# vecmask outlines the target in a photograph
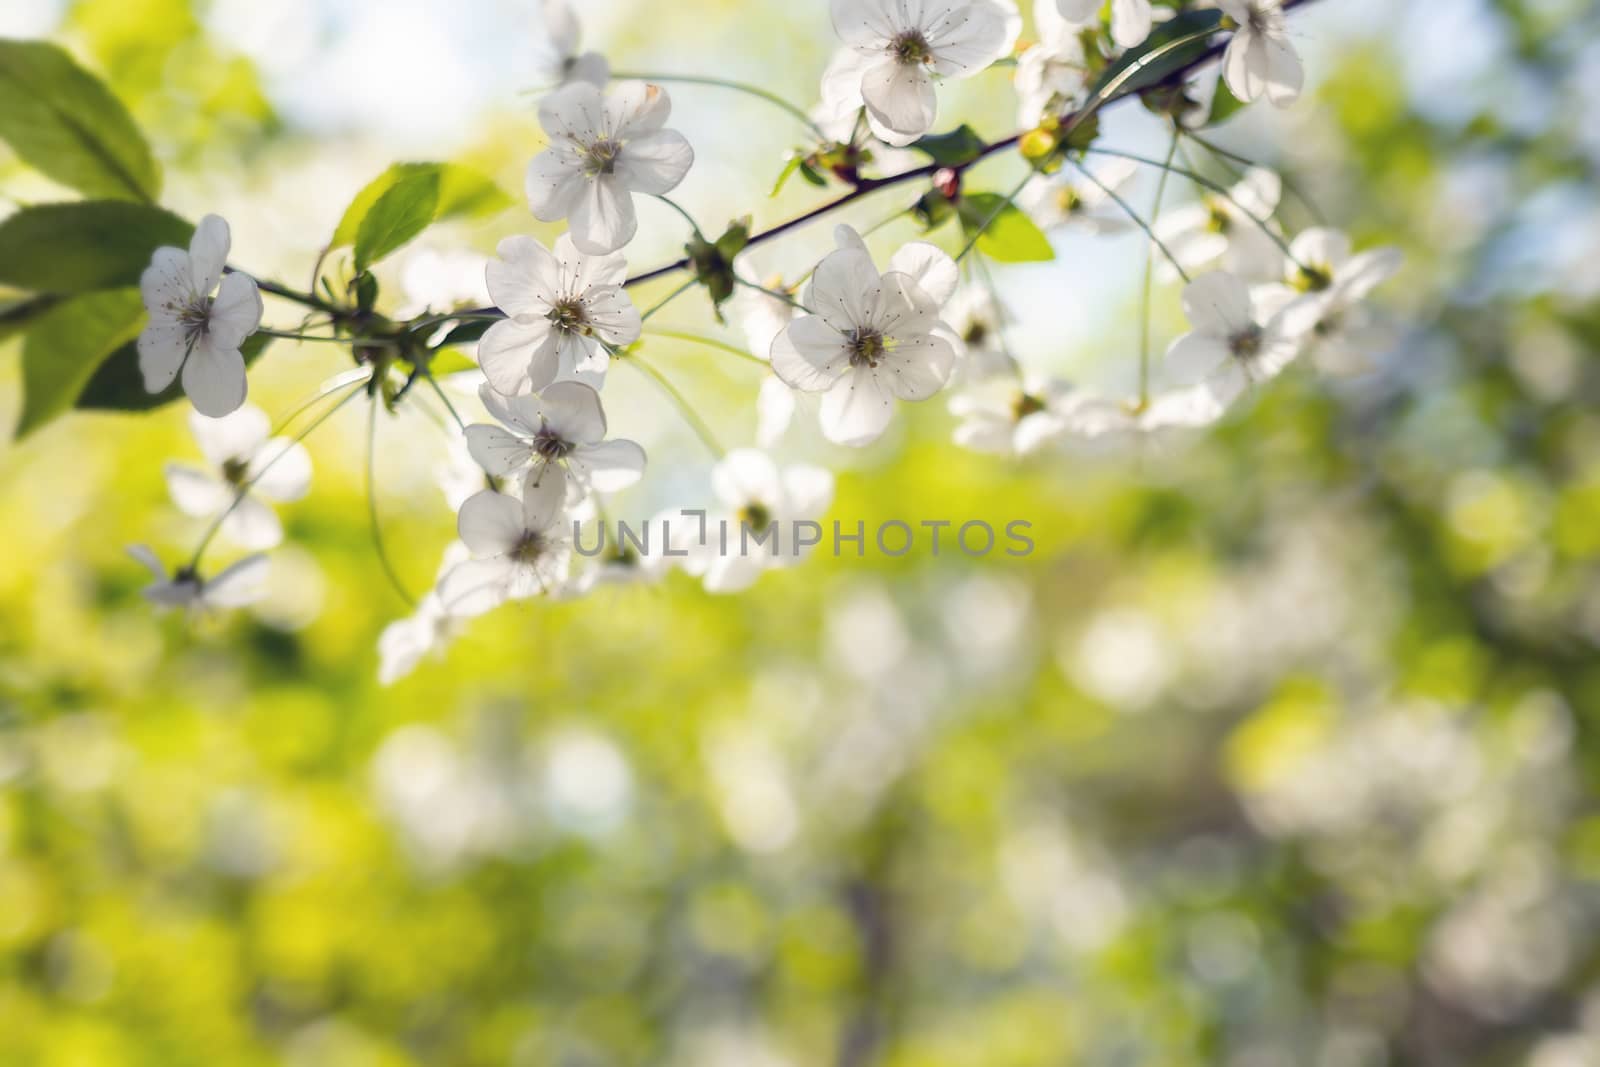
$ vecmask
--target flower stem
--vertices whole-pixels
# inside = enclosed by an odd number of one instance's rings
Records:
[[[1243,206],[1227,187],[1193,170],[1120,150],[1090,146],[1086,151],[1090,153],[1113,156],[1159,168],[1182,177],[1223,197],[1241,214],[1272,240],[1290,261],[1302,269],[1307,269],[1293,254],[1287,241],[1273,229],[1268,220],[1259,218]]]
[[[452,418],[459,430],[464,434],[467,426],[432,373],[425,373],[424,378],[430,386]]]
[[[255,332],[263,335],[306,343],[326,343],[370,347],[399,348],[398,343],[391,338],[366,338],[362,337],[348,338],[333,336],[319,336],[260,327]]]
[[[641,323],[648,320],[655,314],[697,284],[698,278],[691,278],[678,287],[657,303],[641,314],[640,319]]]
[[[1183,130],[1185,136],[1220,160],[1228,161],[1246,168],[1257,166],[1256,162],[1246,157],[1223,148],[1191,131]],[[1302,190],[1298,183],[1280,173],[1280,178],[1285,189],[1300,202],[1317,225],[1325,225],[1327,219],[1314,201]]]
[[[717,349],[763,367],[768,365],[766,361],[751,353],[734,345],[716,338],[686,331],[667,329],[652,328],[644,332],[650,335],[697,344]]]
[[[618,80],[640,80],[649,82],[679,83],[722,88],[743,93],[765,101],[783,110],[808,128],[822,142],[829,140],[820,127],[803,111],[777,94],[753,85],[732,80],[703,76],[650,73],[613,72],[612,77]]]
[[[636,367],[656,384],[671,401],[708,450],[719,460],[727,454],[708,425],[678,389],[663,375],[635,352],[629,355],[623,362]]]
[[[1141,342],[1139,372],[1139,395],[1141,410],[1149,404],[1149,393],[1151,345],[1151,311],[1155,248],[1153,244],[1147,250],[1142,283]],[[1151,223],[1152,229],[1159,219],[1170,171],[1163,169],[1159,179],[1152,208]],[[1179,144],[1179,130],[1175,127],[1167,155],[1167,163],[1170,164]]]
[[[959,263],[974,249],[980,239],[1005,211],[1013,206],[1015,200],[1030,180],[1034,177],[1034,172],[1030,171],[1008,196],[989,215],[978,229],[972,234],[954,260]]]
[[[377,505],[374,473],[375,465],[377,413],[381,403],[380,398],[374,394],[369,405],[369,411],[365,476],[365,488],[370,532],[375,552],[381,567],[391,586],[408,607],[414,608],[416,603],[400,579],[385,546]]]
[[[1104,183],[1082,164],[1074,160],[1074,166],[1092,183],[1119,206],[1124,213],[1138,226],[1171,263],[1186,284],[1192,279],[1179,261],[1164,242],[1156,235],[1152,227],[1125,199]]]
[[[769,296],[810,315],[812,311],[787,292],[767,287],[758,283],[747,280],[735,274],[733,279],[737,284]]]
[[[703,241],[705,238],[697,222],[689,212],[674,200],[664,195],[656,195],[655,198],[673,209],[689,224],[695,236]]]
[[[226,517],[234,511],[253,487],[288,451],[288,446],[284,446],[250,478],[239,486],[228,506],[214,520],[201,539],[188,566],[190,571],[198,571],[204,552],[214,538]],[[355,384],[339,401],[321,414],[292,439],[291,443],[301,442],[351,400],[362,392],[370,377]]]

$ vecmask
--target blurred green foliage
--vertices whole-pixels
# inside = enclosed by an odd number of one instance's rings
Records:
[[[954,450],[941,412],[924,410],[865,467],[842,474],[835,517],[1031,519],[1040,549],[1030,560],[820,558],[721,600],[682,579],[499,611],[392,690],[376,686],[374,641],[402,607],[381,579],[367,536],[358,428],[318,444],[314,495],[284,511],[290,546],[275,554],[283,600],[198,628],[151,614],[122,544],[149,539],[176,553],[195,533],[165,509],[160,460],[193,452],[179,416],[65,419],[0,456],[0,1063],[55,1066],[464,1064],[923,1067],[1587,1064],[1600,1062],[1600,816],[1595,806],[1600,706],[1600,280],[1565,231],[1596,224],[1600,144],[1579,89],[1600,25],[1586,5],[1497,1],[1477,13],[1499,44],[1467,100],[1438,101],[1407,80],[1409,46],[1381,25],[1331,66],[1279,159],[1359,241],[1402,245],[1409,267],[1385,297],[1404,337],[1379,374],[1343,385],[1295,372],[1182,454],[1005,465]],[[234,148],[270,157],[281,131],[247,63],[220,49],[181,1],[75,5],[67,30],[182,170]],[[390,545],[402,574],[431,574],[450,521],[413,446],[435,430],[414,419],[383,426]],[[281,409],[305,389],[307,364],[265,359],[251,388]],[[745,404],[750,393],[702,372],[696,394]],[[6,353],[0,392],[16,410],[17,358]],[[662,365],[691,369],[705,354],[687,348]]]

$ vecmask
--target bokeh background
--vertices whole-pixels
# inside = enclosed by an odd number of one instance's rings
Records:
[[[1238,119],[1218,139],[1287,173],[1360,242],[1401,245],[1408,267],[1378,296],[1390,333],[1374,375],[1332,382],[1300,367],[1185,448],[1007,462],[958,452],[936,402],[864,455],[828,451],[806,425],[779,450],[840,471],[833,519],[1029,519],[1040,547],[1030,559],[819,557],[736,598],[711,598],[686,577],[498,611],[395,687],[377,686],[376,634],[404,610],[376,567],[365,514],[365,413],[354,407],[312,439],[314,493],[290,508],[268,602],[199,627],[151,614],[128,541],[180,559],[200,532],[166,502],[161,463],[199,455],[177,408],[144,417],[70,416],[0,454],[0,1063],[54,1067],[205,1064],[862,1067],[1589,1065],[1600,1063],[1600,412],[1600,109],[1600,16],[1587,0],[1322,0],[1294,19],[1314,88],[1295,110]],[[354,191],[396,158],[470,161],[513,190],[539,139],[529,75],[539,36],[531,0],[5,1],[0,33],[56,38],[107,78],[158,147],[175,211],[230,217],[237,264],[298,283]],[[757,82],[808,106],[832,44],[824,4],[606,1],[585,5],[586,38],[623,70],[716,73]],[[999,271],[1028,365],[1108,388],[1133,380],[1140,243],[1068,238],[1056,263]],[[737,209],[770,224],[818,197],[798,183],[775,202],[766,193],[798,131],[779,111],[713,90],[674,88],[674,118],[700,155],[680,199],[710,225]],[[414,587],[428,581],[452,527],[437,481],[448,440],[429,420],[402,412],[378,428],[379,502],[392,554]],[[702,500],[709,461],[669,407],[620,369],[605,393],[614,428],[647,444],[655,468],[625,514]],[[506,232],[551,234],[519,206],[490,221],[432,232],[384,275],[387,305],[437,298]],[[731,444],[750,440],[757,373],[703,349],[663,347],[657,361]],[[340,367],[337,348],[278,344],[252,374],[252,399],[279,414]],[[945,92],[943,113],[998,135],[1013,128],[1007,75],[1000,71]],[[683,235],[666,209],[646,207],[635,266],[669,260]],[[765,269],[795,271],[829,245],[826,225],[762,254]],[[1107,143],[1160,148],[1153,119],[1121,107]],[[0,189],[19,202],[60,195],[0,154]],[[20,408],[16,343],[0,346],[0,424]],[[698,295],[661,318],[715,329]],[[1172,293],[1158,301],[1158,333],[1180,326]],[[884,249],[916,234],[907,221],[879,232]],[[878,222],[898,190],[853,217]],[[1009,189],[1008,163],[977,173]]]

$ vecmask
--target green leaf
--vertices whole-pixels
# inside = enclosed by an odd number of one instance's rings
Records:
[[[479,365],[457,349],[449,348],[442,348],[435,351],[428,365],[429,372],[435,376],[443,376],[477,369]]]
[[[469,168],[454,164],[436,163],[401,163],[393,165],[359,192],[346,210],[329,244],[330,249],[356,244],[365,220],[382,198],[399,184],[432,176],[437,179],[437,197],[431,222],[460,217],[482,217],[504,209],[513,203],[512,198],[489,179]]]
[[[0,222],[0,283],[38,292],[75,293],[137,285],[155,249],[164,245],[186,247],[193,232],[192,224],[158,207],[121,200],[98,200],[27,207]]]
[[[921,152],[940,165],[950,167],[962,166],[978,158],[987,146],[985,141],[969,126],[964,124],[955,130],[940,134],[925,136],[908,146]]]
[[[1008,204],[1004,196],[994,193],[963,194],[957,208],[962,227],[969,239],[982,228],[982,235],[977,238],[976,248],[998,262],[1038,262],[1054,260],[1054,251],[1044,233],[1015,204]],[[984,227],[992,215],[994,220]]]
[[[130,341],[119,347],[102,361],[76,399],[75,406],[81,410],[136,412],[151,410],[183,397],[180,375],[162,392],[153,395],[145,391],[135,341]],[[240,349],[247,365],[252,364],[275,338],[258,332],[246,340]]]
[[[805,160],[805,155],[798,151],[789,153],[784,167],[777,178],[768,197],[774,197],[778,196],[790,177],[801,167]]]
[[[43,42],[0,39],[0,140],[7,141],[20,158],[50,178],[92,196],[153,202],[160,190],[160,173],[147,144],[120,101],[97,79],[82,68],[61,47]]]
[[[0,343],[10,337],[29,328],[31,324],[58,302],[60,298],[53,295],[0,299]]]
[[[1231,90],[1219,73],[1216,89],[1207,118],[1203,125],[1209,127],[1220,125],[1244,109],[1245,105]]]
[[[74,296],[55,305],[37,319],[25,339],[22,360],[24,395],[23,410],[15,432],[19,438],[40,427],[73,406],[100,365],[112,352],[136,335],[144,312],[138,290],[120,289]]]
[[[1220,27],[1222,11],[1214,9],[1186,11],[1157,27],[1141,45],[1129,50],[1107,68],[1095,84],[1090,98],[1102,103],[1112,98],[1134,94],[1158,84],[1174,73],[1203,57],[1208,52],[1210,38]]]
[[[354,244],[355,268],[358,273],[406,244],[429,226],[437,215],[440,192],[440,178],[436,172],[422,172],[404,177],[381,195],[361,221]]]

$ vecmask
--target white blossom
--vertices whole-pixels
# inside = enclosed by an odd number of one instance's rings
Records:
[[[1087,90],[1089,67],[1079,25],[1063,17],[1055,0],[1035,0],[1034,13],[1038,40],[1019,56],[1013,82],[1019,98],[1018,123],[1026,128],[1036,125],[1046,113],[1058,115],[1067,110]]]
[[[217,215],[205,215],[196,228],[188,251],[172,247],[158,247],[140,280],[141,295],[150,319],[136,342],[145,390],[152,394],[164,391],[181,372],[182,387],[197,411],[215,418],[227,414],[243,404],[247,391],[246,369],[240,346],[259,326],[264,309],[255,280],[238,272],[223,274],[231,243],[228,223]]]
[[[589,255],[579,250],[567,234],[557,240],[553,253],[529,236],[512,236],[501,241],[485,272],[490,296],[508,318],[491,326],[479,342],[478,359],[490,386],[507,397],[537,391],[560,379],[588,373],[603,374],[610,362],[607,348],[631,344],[640,337],[640,315],[623,287],[627,266],[621,254]]]
[[[751,353],[764,360],[769,360],[773,342],[793,320],[798,312],[793,303],[775,294],[788,291],[781,278],[770,278],[762,283],[764,288],[740,286],[730,302],[733,318],[744,334]],[[757,394],[757,443],[764,448],[772,447],[782,436],[791,422],[796,405],[794,391],[774,374],[769,372],[763,379]],[[735,270],[744,276],[753,265],[746,254],[735,261]]]
[[[1063,415],[1063,426],[1066,433],[1094,449],[1111,450],[1133,443],[1160,442],[1180,431],[1190,431],[1210,425],[1221,419],[1236,396],[1205,384],[1157,392],[1144,399],[1116,399],[1095,394],[1086,394]]]
[[[184,608],[196,613],[242,607],[261,599],[265,594],[265,582],[268,569],[268,557],[259,553],[244,557],[209,579],[203,578],[193,569],[185,566],[170,574],[148,546],[136,544],[128,546],[129,555],[148,569],[157,581],[144,590],[145,597],[159,608]]]
[[[540,121],[549,139],[549,147],[534,158],[526,171],[526,193],[534,216],[547,223],[569,218],[572,239],[579,251],[598,256],[620,249],[632,239],[638,229],[632,194],[663,195],[679,185],[693,163],[694,152],[681,133],[663,128],[672,107],[667,92],[658,86],[633,81],[620,84],[609,95],[587,82],[573,82],[546,96],[539,104]]]
[[[1136,177],[1136,166],[1131,160],[1115,159],[1093,172],[1098,182],[1085,179],[1074,182],[1061,175],[1035,175],[1024,187],[1018,198],[1019,205],[1042,229],[1075,227],[1098,236],[1121,234],[1134,225],[1112,194],[1125,198]]]
[[[439,654],[458,634],[465,623],[462,618],[447,611],[436,587],[427,592],[418,602],[412,614],[389,624],[380,635],[378,643],[380,684],[387,686],[410,674],[425,657]],[[454,541],[446,548],[439,572],[439,579],[470,556],[470,552],[462,542]]]
[[[1382,247],[1355,254],[1348,236],[1332,228],[1314,228],[1299,235],[1289,248],[1293,259],[1286,262],[1287,280],[1283,286],[1270,287],[1257,298],[1280,305],[1292,327],[1305,331],[1316,365],[1327,374],[1348,375],[1370,371],[1375,353],[1386,344],[1387,332],[1378,325],[1365,302],[1371,292],[1394,275],[1403,265],[1403,254],[1395,247]]]
[[[933,129],[937,111],[935,78],[967,78],[979,73],[1011,51],[1021,27],[1021,19],[1010,0],[831,0],[832,25],[845,44],[822,76],[822,95],[825,112],[830,118],[853,113],[864,105],[873,134],[891,145],[906,145]]]
[[[613,492],[628,487],[641,479],[647,459],[639,444],[625,439],[606,440],[607,422],[598,392],[580,382],[557,382],[538,394],[504,399],[486,386],[480,395],[486,409],[502,426],[479,424],[466,427],[466,438],[473,458],[489,476],[503,477],[527,468],[526,481],[539,484],[553,466],[560,474],[557,483],[570,478],[575,499],[591,490]]]
[[[1299,56],[1288,37],[1287,19],[1280,0],[1216,0],[1217,6],[1238,25],[1223,57],[1223,75],[1229,88],[1239,100],[1249,103],[1265,97],[1276,106],[1286,107],[1298,99],[1304,82],[1304,70]]]
[[[1122,48],[1132,48],[1144,42],[1151,32],[1155,15],[1151,0],[1111,0],[1111,32],[1113,40]],[[1103,4],[1103,0],[1055,0],[1055,5],[1061,17],[1074,24],[1081,25],[1096,19]]]
[[[1027,456],[1057,440],[1065,433],[1068,417],[1082,401],[1084,395],[1066,382],[1047,378],[1011,379],[992,378],[970,384],[950,400],[950,412],[961,420],[954,432],[954,440],[958,445],[975,451],[1003,455]]]
[[[576,81],[586,82],[602,89],[610,79],[610,67],[604,56],[594,51],[580,52],[581,25],[567,0],[544,0],[541,6],[547,41],[535,58],[536,76],[541,87],[561,85]]]
[[[565,508],[566,480],[554,478],[525,483],[522,499],[487,489],[464,502],[458,517],[458,534],[474,557],[451,568],[440,581],[436,590],[445,611],[454,616],[469,617],[480,615],[506,602],[559,591],[565,580],[571,556],[571,533]]]
[[[270,435],[270,423],[265,413],[253,406],[245,406],[217,420],[192,411],[189,422],[210,470],[179,463],[167,463],[164,472],[170,495],[181,512],[197,518],[222,517],[220,531],[243,548],[259,551],[274,547],[282,541],[282,526],[267,500],[285,504],[303,498],[310,487],[311,457],[300,443]]]
[[[1003,345],[1003,334],[1009,315],[988,286],[968,284],[958,289],[945,307],[943,318],[959,341],[957,371],[951,380],[969,384],[997,377],[1014,379],[1018,372],[1017,364]]]
[[[739,592],[753,584],[765,570],[790,565],[801,557],[795,550],[796,523],[818,521],[832,502],[834,483],[831,472],[811,465],[793,465],[780,469],[768,454],[753,449],[734,449],[712,471],[712,485],[718,506],[707,511],[704,543],[698,542],[699,522],[693,517],[671,520],[674,544],[686,546],[689,553],[683,564],[686,571],[701,578],[707,591],[721,594]]]
[[[1206,191],[1196,202],[1184,205],[1162,215],[1153,228],[1156,235],[1185,271],[1192,274],[1211,265],[1254,282],[1272,280],[1281,276],[1283,252],[1265,229],[1281,200],[1282,182],[1275,172],[1254,166],[1225,194]],[[1158,275],[1169,283],[1178,273],[1165,257],[1158,257]]]
[[[880,275],[858,234],[846,225],[836,228],[837,249],[818,264],[802,302],[811,312],[799,317],[773,342],[772,369],[795,390],[825,393],[821,406],[821,426],[828,439],[840,444],[865,445],[881,435],[892,417],[896,400],[919,401],[935,395],[948,382],[955,363],[956,338],[940,317],[940,307],[953,293],[959,273],[949,255],[923,241],[907,244],[891,259],[888,272]]]
[[[1260,299],[1243,280],[1223,272],[1212,272],[1194,279],[1184,290],[1183,305],[1192,330],[1174,341],[1166,353],[1166,365],[1173,379],[1184,384],[1206,383],[1220,397],[1233,397],[1250,385],[1274,377],[1293,361],[1303,348],[1304,335],[1283,312],[1268,316]]]

